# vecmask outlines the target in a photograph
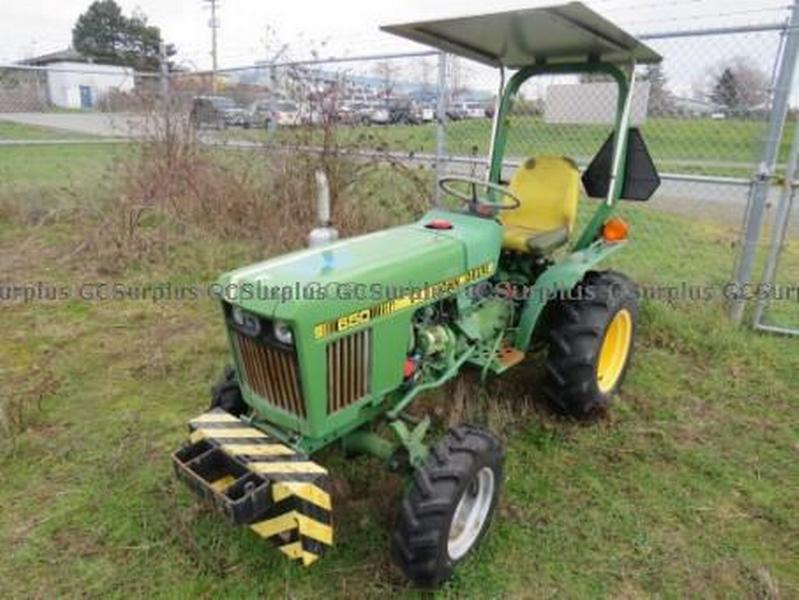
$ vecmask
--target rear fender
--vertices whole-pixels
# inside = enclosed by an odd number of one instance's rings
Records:
[[[562,261],[551,266],[539,276],[535,283],[530,289],[522,311],[515,339],[515,347],[525,350],[529,347],[533,332],[545,306],[556,294],[569,291],[583,278],[586,272],[590,270],[626,244],[626,242],[620,242],[611,244],[599,240],[582,250],[575,251]]]

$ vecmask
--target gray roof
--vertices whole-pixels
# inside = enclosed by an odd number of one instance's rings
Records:
[[[43,66],[57,62],[92,62],[91,59],[71,48],[49,53],[19,61],[19,64],[38,66]]]
[[[661,58],[655,51],[581,3],[574,2],[564,5],[513,11],[476,16],[385,26],[383,30],[445,51],[490,65],[519,68],[541,61],[550,63],[581,62],[593,58],[612,63],[653,63],[660,62]]]

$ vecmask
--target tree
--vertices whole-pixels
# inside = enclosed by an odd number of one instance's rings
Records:
[[[738,58],[733,61],[732,69],[738,84],[738,93],[742,107],[750,111],[759,108],[764,108],[769,98],[769,79],[768,75],[758,68],[752,65],[742,58]]]
[[[739,93],[739,84],[731,68],[728,67],[723,70],[710,94],[710,100],[715,104],[719,106],[724,107],[733,112],[738,111],[741,106],[741,99]]]
[[[707,89],[706,95],[711,102],[728,110],[745,113],[764,108],[769,98],[769,78],[764,72],[744,57],[736,57],[721,64],[711,75]]]
[[[398,72],[398,66],[389,60],[384,60],[379,62],[375,66],[375,74],[380,78],[381,82],[382,92],[385,99],[390,98],[394,91],[395,79]]]
[[[649,100],[649,105],[651,113],[656,116],[669,114],[673,112],[675,107],[674,96],[667,87],[668,81],[659,63],[654,65],[648,65],[642,79],[650,83]]]
[[[73,47],[79,52],[98,62],[128,66],[141,70],[157,70],[159,63],[160,45],[162,41],[160,28],[148,24],[147,18],[142,12],[135,12],[127,18],[114,0],[96,0],[78,19],[72,31]],[[167,56],[173,56],[176,52],[174,45],[168,44],[166,50]]]

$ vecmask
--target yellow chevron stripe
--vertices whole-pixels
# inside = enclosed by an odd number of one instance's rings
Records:
[[[296,511],[290,511],[277,517],[258,522],[250,525],[251,529],[261,536],[268,538],[281,533],[289,531],[298,527],[297,519],[294,516]]]
[[[332,545],[333,541],[333,531],[331,526],[318,521],[300,513],[293,511],[299,523],[299,531],[300,535],[310,537],[328,545]]]
[[[290,543],[278,547],[282,552],[293,559],[301,559],[303,563],[303,566],[308,566],[317,560],[320,557],[314,553],[303,549],[300,541]]]
[[[293,450],[281,444],[222,444],[222,449],[229,454],[236,455],[269,456],[294,455],[295,453]]]
[[[303,550],[301,541],[297,541],[291,543],[279,546],[279,548],[282,552],[288,556],[293,559],[302,559]]]
[[[304,482],[276,482],[272,488],[274,502],[278,502],[288,497],[293,495],[313,503],[328,511],[332,510],[332,504],[330,496],[327,492],[312,483]]]
[[[242,422],[238,418],[228,413],[222,412],[217,412],[215,413],[205,413],[197,417],[190,420],[190,423],[211,423],[218,422],[222,423],[237,422]]]
[[[213,439],[218,438],[226,439],[231,438],[267,438],[266,434],[253,428],[241,427],[243,428],[217,429],[197,429],[190,434],[190,439],[193,444],[203,439],[209,438]]]
[[[262,537],[269,538],[275,535],[297,528],[300,536],[310,537],[328,545],[332,545],[332,527],[322,523],[293,510],[279,516],[250,525],[251,529]]]
[[[294,462],[288,461],[283,462],[251,462],[247,465],[250,470],[264,474],[287,473],[306,473],[327,474],[327,470],[322,466],[310,461],[298,461]]]

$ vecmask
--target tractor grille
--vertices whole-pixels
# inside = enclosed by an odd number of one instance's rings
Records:
[[[237,331],[233,332],[243,369],[243,374],[246,383],[251,390],[275,406],[305,419],[306,411],[301,392],[296,355],[295,351],[263,344]]]
[[[327,385],[328,413],[333,413],[350,405],[369,394],[370,390],[372,346],[372,329],[366,329],[331,342],[327,347]]]

